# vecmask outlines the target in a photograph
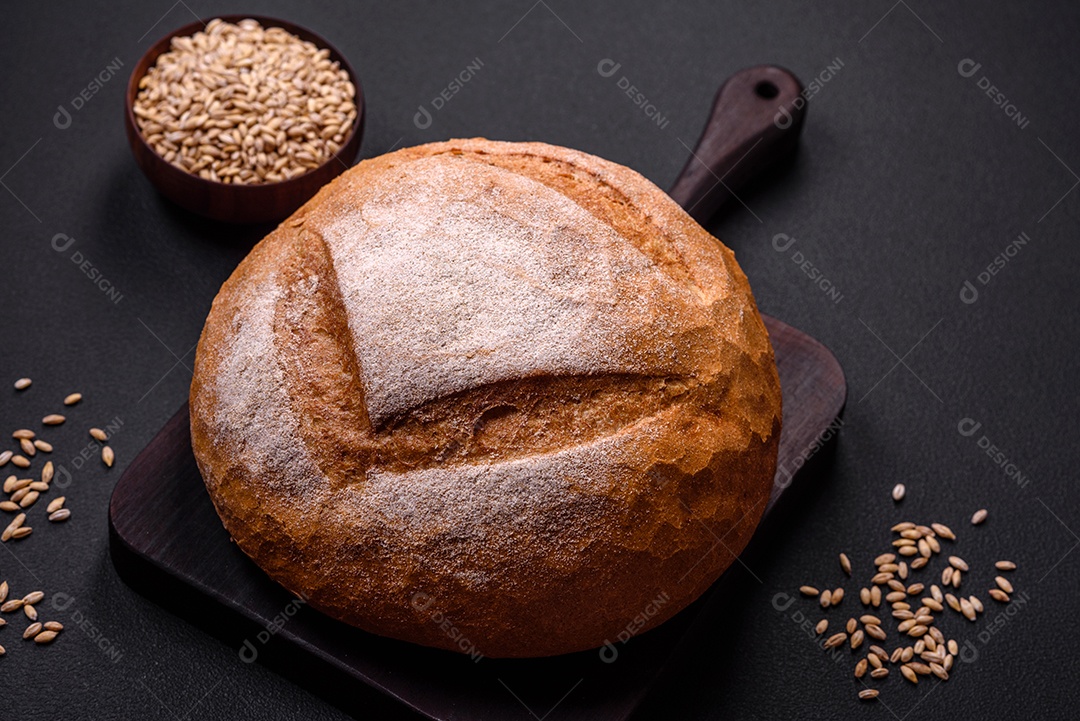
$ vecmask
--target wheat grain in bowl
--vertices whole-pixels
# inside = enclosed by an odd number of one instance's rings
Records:
[[[265,27],[251,18],[235,24],[216,19],[195,35],[172,38],[170,49],[161,55],[140,81],[133,107],[137,128],[149,145],[170,164],[204,179],[229,184],[262,184],[289,180],[313,170],[332,158],[347,140],[357,116],[356,89],[346,70],[329,57],[331,52],[278,27]]]

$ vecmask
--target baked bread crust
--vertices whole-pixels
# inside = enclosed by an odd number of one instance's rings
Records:
[[[272,578],[328,615],[372,632],[434,647],[498,657],[546,656],[592,648],[656,626],[698,597],[741,553],[762,514],[774,476],[781,421],[781,394],[771,346],[745,277],[731,253],[653,184],[626,167],[559,146],[471,139],[417,146],[365,161],[337,178],[257,245],[222,287],[213,304],[198,346],[190,398],[192,447],[213,502],[232,539]]]

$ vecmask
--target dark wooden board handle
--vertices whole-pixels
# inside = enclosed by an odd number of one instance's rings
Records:
[[[742,70],[730,77],[719,89],[709,118],[694,150],[668,194],[699,222],[704,222],[747,183],[761,174],[795,149],[805,116],[806,102],[799,99],[804,87],[793,74],[777,66],[763,65]]]

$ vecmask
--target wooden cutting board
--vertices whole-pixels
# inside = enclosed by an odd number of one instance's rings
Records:
[[[703,597],[660,627],[609,649],[541,659],[479,659],[375,636],[345,625],[308,608],[268,578],[229,539],[207,495],[190,446],[188,405],[184,405],[123,473],[110,502],[110,551],[117,571],[130,586],[237,648],[238,673],[245,662],[261,662],[350,712],[363,717],[379,717],[379,711],[400,702],[433,719],[562,719],[625,720],[640,702],[693,625],[720,614],[735,574],[742,573],[737,563]],[[706,218],[744,183],[793,149],[803,117],[796,112],[787,127],[773,121],[778,107],[793,100],[802,89],[795,78],[779,68],[764,66],[737,73],[722,87],[702,140],[671,192],[695,217]],[[768,532],[779,501],[789,493],[806,460],[834,435],[847,392],[842,370],[833,355],[817,341],[776,319],[764,317],[776,355],[783,395],[784,419],[777,476],[764,517],[752,545]]]

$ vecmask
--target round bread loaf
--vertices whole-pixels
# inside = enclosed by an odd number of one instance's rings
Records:
[[[257,245],[217,295],[199,342],[190,399],[193,449],[214,505],[235,543],[275,580],[326,614],[374,633],[430,646],[493,657],[545,656],[615,644],[665,621],[704,592],[743,550],[763,512],[775,471],[781,419],[781,393],[770,343],[747,282],[734,257],[658,188],[631,169],[582,153],[540,143],[510,143],[473,139],[423,145],[367,160],[340,176]]]

